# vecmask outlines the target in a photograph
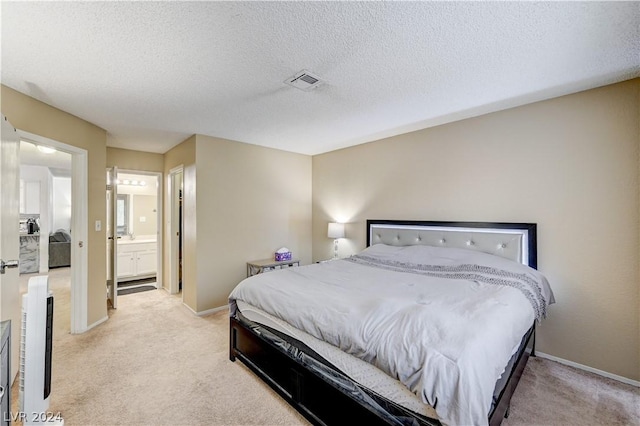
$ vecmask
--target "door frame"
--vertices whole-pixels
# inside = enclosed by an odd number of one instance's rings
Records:
[[[169,170],[168,180],[169,208],[170,208],[167,234],[169,239],[169,287],[168,289],[170,294],[176,294],[180,291],[179,286],[179,267],[178,263],[179,249],[180,242],[182,241],[183,255],[184,257],[184,250],[183,231],[178,235],[178,239],[173,238],[177,231],[185,228],[179,224],[180,219],[179,210],[179,198],[178,193],[175,189],[175,179],[178,174],[182,174],[181,187],[183,189],[184,175],[184,165],[182,164]],[[184,220],[184,213],[181,218]],[[183,291],[184,289],[184,279],[183,281]]]
[[[156,177],[157,187],[156,191],[157,195],[156,209],[157,213],[156,221],[157,225],[156,231],[157,235],[157,255],[156,289],[163,289],[163,274],[164,270],[163,253],[163,231],[162,227],[163,221],[163,173],[159,172],[145,171],[129,169],[124,169],[118,168],[116,172],[120,173],[133,174]]]
[[[72,155],[71,183],[72,201],[71,228],[73,232],[71,247],[71,272],[70,307],[71,319],[70,330],[72,334],[83,333],[89,329],[87,322],[88,315],[87,311],[88,297],[88,154],[87,150],[18,129],[19,139],[36,144],[49,146]]]

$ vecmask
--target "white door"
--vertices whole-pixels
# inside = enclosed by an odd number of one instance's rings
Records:
[[[0,155],[0,260],[10,267],[3,267],[0,263],[0,320],[11,320],[11,376],[10,383],[12,383],[18,368],[18,356],[20,331],[21,305],[18,276],[19,242],[19,139],[15,128],[8,122],[6,117],[2,115]]]
[[[170,258],[169,262],[170,270],[169,278],[170,286],[170,294],[176,294],[181,291],[182,273],[182,202],[183,177],[183,168],[180,166],[170,171],[170,185],[169,187],[171,208],[169,226]]]
[[[116,224],[117,208],[117,166],[107,170],[107,189],[106,193],[107,201],[107,227],[106,231],[107,239],[107,297],[113,308],[117,308],[118,263],[117,244],[117,228]]]

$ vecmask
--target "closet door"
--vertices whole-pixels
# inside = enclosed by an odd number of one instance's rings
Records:
[[[106,231],[107,239],[107,298],[113,308],[117,308],[118,263],[117,242],[118,237],[116,224],[117,206],[117,166],[107,170],[107,188],[106,192],[107,210],[107,227]]]

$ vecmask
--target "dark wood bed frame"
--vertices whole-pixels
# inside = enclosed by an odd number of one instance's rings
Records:
[[[367,406],[322,378],[318,373],[308,369],[299,361],[254,331],[238,319],[231,316],[230,323],[230,361],[240,360],[312,423],[319,425],[341,425],[355,422],[359,424],[376,425],[399,424],[381,418]],[[528,358],[535,355],[535,323],[523,337],[521,347],[512,358],[513,366],[506,382],[496,399],[488,420],[491,426],[500,425],[504,417],[508,416],[510,401],[526,365]],[[511,223],[407,221],[367,220],[367,246],[369,245],[370,225],[375,224],[392,224],[427,226],[478,228],[527,229],[529,236],[529,255],[528,264],[536,269],[537,263],[536,240],[536,224]],[[435,419],[431,419],[434,426],[441,423]]]

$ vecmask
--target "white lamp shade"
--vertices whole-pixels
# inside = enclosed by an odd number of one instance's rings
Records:
[[[332,238],[336,239],[345,237],[345,228],[343,223],[329,223],[328,226],[328,238]]]

